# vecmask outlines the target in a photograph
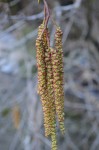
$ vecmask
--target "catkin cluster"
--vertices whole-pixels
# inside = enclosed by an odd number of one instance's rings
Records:
[[[63,80],[63,61],[62,42],[62,32],[60,28],[58,27],[56,28],[55,39],[55,48],[52,48],[50,47],[49,32],[47,27],[45,28],[44,22],[39,26],[38,31],[38,36],[36,40],[37,61],[38,73],[38,94],[39,94],[41,99],[44,116],[45,135],[45,136],[49,136],[50,134],[52,141],[52,150],[57,150],[56,133],[56,113],[58,118],[58,119],[62,133],[64,133],[64,99]]]

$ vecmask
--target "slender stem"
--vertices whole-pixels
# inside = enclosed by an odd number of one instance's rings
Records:
[[[42,0],[44,1],[45,11],[45,15],[46,19],[45,26],[47,26],[50,16],[48,5],[46,1],[47,0]]]
[[[50,16],[50,14],[47,2],[45,1],[47,0],[43,0],[44,2],[44,28],[41,35],[41,38],[44,32],[47,28],[48,23]],[[49,37],[47,36],[48,47],[50,45],[49,42]]]

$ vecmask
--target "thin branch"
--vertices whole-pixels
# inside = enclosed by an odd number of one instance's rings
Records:
[[[15,16],[10,16],[10,19],[15,20],[20,20],[33,21],[38,19],[42,19],[44,16],[44,12],[43,11],[39,13],[34,15],[28,16],[22,15],[24,16],[13,15]],[[62,11],[71,11],[79,8],[81,4],[82,0],[76,0],[74,4],[66,6],[58,6],[54,8],[54,10],[57,14],[59,10]],[[46,4],[46,1],[45,2]]]
[[[40,12],[39,14],[31,15],[32,16],[28,16],[22,15],[24,16],[20,16],[14,15],[16,16],[11,16],[11,19],[14,20],[22,20],[31,21],[32,20],[33,21],[38,19],[42,19],[44,16],[44,12]]]
[[[77,9],[80,7],[82,0],[76,0],[74,4],[65,6],[59,6],[55,8],[56,13],[57,12],[59,8],[61,11],[68,11],[72,10]]]

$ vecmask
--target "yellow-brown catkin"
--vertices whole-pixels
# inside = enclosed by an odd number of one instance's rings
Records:
[[[63,61],[62,42],[62,32],[60,28],[58,27],[57,27],[55,35],[55,49],[51,48],[50,47],[49,43],[50,43],[48,39],[49,39],[49,35],[48,28],[45,28],[44,25],[44,21],[39,27],[38,32],[38,36],[36,41],[37,57],[38,76],[38,92],[40,96],[42,104],[44,116],[45,135],[46,136],[50,135],[52,140],[52,150],[57,150],[56,133],[56,117],[55,113],[57,113],[58,118],[60,126],[62,133],[64,133],[64,99],[63,80]]]
[[[14,106],[12,110],[13,123],[15,128],[18,129],[20,124],[20,117],[21,119],[20,115],[20,111],[19,106]]]
[[[44,58],[45,60],[45,50],[43,46],[44,37],[44,33],[41,38],[41,35],[44,28],[44,24],[42,23],[39,27],[38,32],[38,36],[36,42],[36,51],[37,49],[36,54],[37,61],[38,73],[38,94],[42,94],[42,90],[44,90],[45,92],[46,86],[46,68]],[[43,73],[43,76],[40,75]],[[43,88],[42,86],[43,84]]]
[[[50,104],[51,106],[49,99],[47,87],[48,87],[47,84],[47,69],[45,61],[45,50],[47,46],[48,48],[47,44],[46,33],[46,29],[43,33],[42,35],[42,31],[44,30],[44,24],[41,24],[38,31],[38,37],[36,41],[37,57],[38,74],[38,92],[41,98],[43,110],[44,116],[44,120],[45,132],[45,136],[47,136],[51,134],[50,126],[51,122],[50,109],[51,109]]]
[[[56,136],[56,132],[53,132],[52,136],[51,134],[52,146],[52,150],[57,150],[57,145]]]
[[[62,32],[60,28],[61,27],[57,27],[55,35],[55,49],[52,49],[51,52],[52,61],[53,71],[53,82],[55,97],[56,112],[58,117],[59,122],[61,131],[62,131],[63,134],[65,130],[64,125],[64,96],[63,81],[63,58],[62,43]]]
[[[51,51],[49,43],[50,43],[49,39],[49,35],[48,28],[46,28],[44,32],[43,42],[43,46],[45,49],[45,59],[46,71],[46,75],[47,89],[49,108],[49,123],[48,121],[49,127],[49,134],[51,135],[52,143],[52,150],[57,150],[56,137],[56,122],[55,107],[55,101],[54,97],[53,82],[53,75],[52,68],[51,55]]]
[[[50,115],[50,122],[49,120],[50,130],[52,142],[52,150],[57,150],[56,137],[56,121],[55,106],[54,92],[53,85],[53,73],[52,69],[51,54],[51,49],[50,47],[46,47],[45,55],[45,59],[47,71],[47,88],[49,100]]]
[[[44,30],[43,35],[42,32],[44,28],[44,24],[42,24],[39,28],[38,33],[38,37],[36,41],[37,57],[38,75],[38,92],[40,95],[42,103],[43,110],[44,116],[45,135],[46,136],[51,135],[52,143],[52,150],[57,150],[56,137],[56,125],[55,108],[54,92],[53,87],[53,77],[51,57],[51,51],[49,45],[49,40],[48,42],[49,37],[49,33],[47,28]],[[42,36],[40,35],[42,34]]]

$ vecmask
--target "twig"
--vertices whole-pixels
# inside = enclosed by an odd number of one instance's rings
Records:
[[[29,16],[24,16],[26,15],[22,16],[20,16],[14,15],[16,16],[11,16],[11,19],[14,20],[20,20],[33,21],[38,19],[42,19],[44,16],[44,12],[39,12],[41,13]]]
[[[46,138],[44,136],[40,134],[36,134],[36,137],[39,139],[48,146],[51,147],[51,142]]]
[[[98,110],[92,109],[88,106],[92,104],[88,104],[84,105],[86,104],[74,103],[73,106],[71,102],[67,102],[66,100],[65,104],[65,107],[72,108],[72,109],[76,109],[77,110],[78,109],[83,110],[87,110],[93,112],[97,112],[99,114]]]
[[[10,19],[15,20],[20,20],[33,21],[38,19],[42,19],[44,16],[44,12],[43,11],[38,14],[33,15],[29,16],[24,16],[26,15],[23,16],[14,15],[16,16],[10,16]],[[79,8],[81,4],[82,0],[76,0],[76,2],[74,4],[66,6],[59,6],[54,8],[55,13],[58,14],[59,14],[59,9],[62,13],[62,11],[71,11]]]
[[[74,17],[73,15],[70,19],[70,21],[68,23],[63,35],[63,45],[65,43],[69,34],[73,24],[74,18]]]
[[[82,0],[76,0],[74,4],[66,6],[59,6],[55,8],[56,13],[58,10],[64,11],[68,11],[72,10],[77,9],[80,7]]]

